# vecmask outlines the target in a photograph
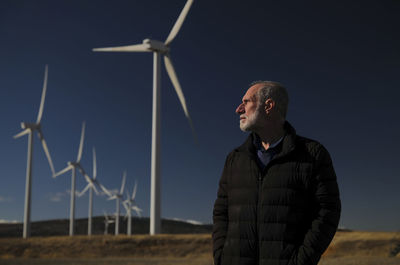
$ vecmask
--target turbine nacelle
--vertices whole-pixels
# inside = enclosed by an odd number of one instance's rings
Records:
[[[41,128],[41,127],[40,123],[31,123],[21,122],[21,127],[23,130],[27,129],[31,129],[31,131],[33,131]]]
[[[69,161],[68,163],[67,161],[68,166],[72,166],[76,168],[80,167],[78,166],[80,165],[76,162]]]
[[[108,200],[123,199],[123,196],[121,194],[117,193],[118,194],[114,194],[107,199]]]
[[[143,44],[147,46],[149,50],[162,53],[163,54],[168,54],[170,50],[170,48],[164,43],[160,41],[148,39],[144,39],[143,42]]]

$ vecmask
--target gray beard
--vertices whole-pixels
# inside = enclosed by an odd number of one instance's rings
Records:
[[[253,131],[257,128],[257,124],[260,117],[260,112],[258,108],[257,108],[255,112],[250,116],[245,115],[246,119],[245,118],[244,122],[240,121],[240,129],[244,132],[248,132],[250,131],[255,132]]]

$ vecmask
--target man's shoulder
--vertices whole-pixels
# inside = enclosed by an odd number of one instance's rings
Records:
[[[320,156],[322,154],[328,153],[327,149],[319,141],[302,136],[297,135],[296,138],[296,146],[302,149],[312,156],[312,157],[316,158]]]
[[[240,152],[238,148],[236,148],[232,150],[227,154],[226,159],[228,161],[234,160],[232,159]]]
[[[229,152],[227,157],[231,157],[234,156],[239,153],[246,153],[248,154],[254,152],[254,148],[256,148],[253,146],[254,136],[255,138],[254,133],[249,133],[251,134],[248,134],[243,142],[239,145]]]
[[[250,144],[252,141],[252,137],[253,136],[249,135],[244,143],[231,150],[227,155],[226,158],[226,162],[230,164],[233,163],[234,160],[250,156],[250,155],[252,151],[251,149],[253,148]]]

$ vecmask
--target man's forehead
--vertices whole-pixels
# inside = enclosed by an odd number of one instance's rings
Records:
[[[257,84],[252,86],[251,86],[246,92],[244,96],[243,95],[243,99],[250,99],[256,97],[258,89],[259,90],[261,86],[261,84]]]

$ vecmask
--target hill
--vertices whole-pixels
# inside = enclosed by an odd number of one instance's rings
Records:
[[[69,219],[61,219],[59,220],[36,221],[31,223],[31,236],[35,237],[38,236],[60,236],[69,234]],[[212,225],[208,224],[204,225],[198,225],[182,221],[163,219],[161,224],[162,226],[163,233],[168,234],[188,234],[211,233],[212,229]],[[23,227],[21,222],[16,224],[0,224],[0,238],[5,237],[22,237],[22,231]],[[132,234],[149,234],[149,218],[142,218],[132,217]],[[95,235],[103,235],[105,231],[104,216],[93,217],[92,234]],[[75,220],[75,235],[87,235],[88,220],[86,219],[79,219]],[[127,228],[127,220],[121,216],[119,226],[120,230],[120,234],[126,234]],[[114,234],[115,228],[115,224],[109,224],[108,231],[109,234]]]

